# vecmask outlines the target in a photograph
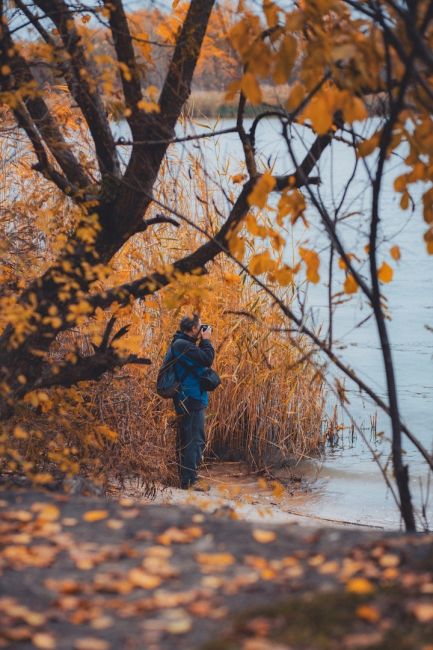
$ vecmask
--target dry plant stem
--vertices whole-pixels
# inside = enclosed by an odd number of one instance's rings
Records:
[[[337,367],[366,394],[390,417],[390,408],[364,381],[360,379],[352,369],[344,364],[335,354],[326,341],[322,341],[312,330],[305,325],[303,318],[298,318],[290,308],[264,283],[256,276],[249,271],[248,267],[234,257],[230,252],[225,243],[219,241],[218,248],[234,261],[238,267],[251,277],[260,288],[271,297],[274,302],[291,321],[295,323],[297,327],[296,331],[302,334],[306,334],[311,341],[316,345],[318,349],[325,353],[332,363]],[[433,472],[433,458],[422,444],[404,423],[400,421],[400,427],[407,437],[419,452],[430,468]],[[211,238],[206,232],[186,217],[168,206],[161,203],[154,199],[155,203],[168,212],[197,229],[208,238]],[[119,302],[122,298],[122,293],[115,293]],[[140,280],[134,288],[134,292],[139,287],[143,280]],[[162,281],[166,284],[166,277],[161,277]],[[131,290],[131,285],[128,285],[128,291]],[[146,278],[146,282],[149,282],[149,278]],[[148,295],[147,291],[144,295]],[[113,295],[109,298],[113,299]]]

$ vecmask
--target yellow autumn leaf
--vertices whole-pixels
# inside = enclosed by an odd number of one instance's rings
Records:
[[[249,261],[248,268],[252,275],[259,275],[266,272],[273,271],[275,267],[276,263],[270,256],[269,251],[264,252],[253,256]]]
[[[409,192],[405,191],[402,194],[400,202],[400,206],[402,210],[407,210],[409,206],[410,198]]]
[[[346,586],[346,590],[351,593],[363,595],[361,594],[368,594],[374,592],[374,585],[367,579],[362,577],[353,578],[349,580]]]
[[[245,239],[239,236],[235,233],[230,235],[228,242],[230,253],[239,260],[242,260],[245,254]]]
[[[320,259],[317,253],[314,251],[300,247],[299,250],[300,255],[307,267],[307,271],[306,275],[308,280],[316,284],[319,282],[320,278],[318,271],[320,264]]]
[[[288,267],[284,267],[274,271],[274,276],[277,283],[281,286],[287,286],[293,283],[293,270]]]
[[[248,72],[242,77],[241,84],[241,89],[245,96],[251,104],[255,105],[259,104],[262,100],[262,95],[260,87],[254,74]]]
[[[380,613],[378,609],[372,605],[365,604],[359,605],[356,609],[356,616],[361,619],[373,623],[377,623],[380,619]]]
[[[263,5],[263,11],[265,15],[268,27],[273,27],[278,24],[279,7],[273,2],[269,0],[264,0]]]
[[[263,238],[267,237],[268,233],[268,228],[262,225],[257,223],[255,216],[249,213],[244,221],[247,229],[251,234],[259,237]]]
[[[56,646],[56,642],[54,637],[50,633],[42,632],[36,632],[32,637],[32,643],[34,647],[40,650],[53,650]]]
[[[371,154],[375,150],[378,145],[380,137],[380,133],[376,133],[368,139],[361,142],[357,145],[357,152],[360,157],[365,157]]]
[[[332,100],[332,96],[328,93],[322,92],[314,98],[307,107],[303,115],[305,119],[309,119],[313,128],[317,134],[322,135],[326,134],[331,128],[333,123],[334,109],[334,103]]]
[[[242,182],[246,177],[246,175],[241,173],[231,176],[231,181],[236,184]]]
[[[300,81],[296,81],[290,89],[289,94],[287,101],[287,108],[291,111],[297,110],[297,109],[303,101],[306,94],[306,89],[304,85]]]
[[[364,103],[361,99],[355,96],[349,96],[349,99],[346,100],[343,108],[343,112],[344,120],[349,123],[356,121],[361,121],[367,119],[368,113]]]
[[[276,180],[268,170],[265,173],[261,175],[257,182],[256,182],[252,191],[249,195],[247,200],[249,205],[256,206],[260,208],[264,208],[266,204],[269,193],[273,190],[276,184]]]
[[[58,507],[53,504],[46,503],[36,503],[31,509],[38,513],[37,515],[38,521],[43,522],[49,522],[56,521],[60,515],[60,511]]]
[[[252,534],[253,538],[258,542],[264,544],[272,542],[276,539],[276,533],[273,531],[261,529],[253,529]]]
[[[42,485],[52,483],[54,479],[52,475],[46,472],[39,472],[32,476],[32,480],[34,483]]]
[[[395,246],[391,247],[390,252],[393,259],[397,261],[401,259],[401,254],[400,247],[397,245],[393,245]]]
[[[279,481],[274,481],[273,484],[273,496],[278,499],[282,497],[284,493],[285,492],[284,487]]]
[[[395,179],[394,182],[394,190],[397,192],[402,192],[406,190],[408,179],[406,174],[403,174]]]
[[[159,104],[153,101],[149,101],[144,99],[142,99],[137,102],[137,107],[139,110],[143,110],[145,112],[154,112],[158,113],[160,112],[160,108]]]
[[[412,612],[419,622],[424,623],[428,623],[433,621],[433,604],[430,602],[418,602],[412,603],[409,607],[411,612]]]
[[[153,589],[157,587],[161,584],[161,579],[158,575],[151,574],[140,568],[133,568],[128,572],[127,576],[129,581],[133,586],[138,587],[145,589]]]
[[[352,274],[348,274],[345,280],[344,284],[343,289],[345,293],[350,294],[356,293],[358,289],[358,285],[355,279]]]
[[[87,511],[83,516],[84,521],[89,522],[94,522],[102,520],[108,517],[109,515],[108,511],[106,510],[93,510],[91,511]]]
[[[394,553],[386,553],[379,558],[379,563],[383,568],[395,567],[399,566],[401,562],[401,560],[400,556]]]
[[[220,566],[229,566],[235,562],[234,556],[230,553],[199,553],[195,556],[198,563],[203,565]]]
[[[287,34],[281,43],[272,77],[276,84],[286,83],[290,75],[294,63],[296,59],[297,51],[297,41],[292,34]]]
[[[305,199],[302,193],[299,189],[292,190],[283,192],[280,198],[278,205],[277,223],[282,226],[284,217],[290,215],[292,224],[295,224],[298,219],[302,216],[306,207]],[[293,181],[296,179],[293,175]]]
[[[223,273],[223,280],[229,284],[237,284],[241,283],[242,279],[239,275],[232,273],[227,272]]]
[[[388,283],[392,281],[393,277],[393,271],[392,267],[385,262],[384,261],[378,271],[378,278],[381,282],[386,283]]]
[[[175,543],[190,543],[203,535],[203,529],[197,526],[193,526],[185,528],[170,527],[167,529],[156,538],[157,542],[166,546]]]
[[[233,101],[241,87],[241,82],[238,80],[234,80],[229,83],[227,89],[225,96],[225,100],[228,101]]]
[[[29,437],[27,432],[19,426],[16,426],[13,431],[13,436],[17,439],[23,440],[28,438]]]

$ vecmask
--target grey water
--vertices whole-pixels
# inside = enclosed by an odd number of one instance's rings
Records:
[[[412,189],[413,210],[403,211],[399,205],[399,195],[392,189],[395,177],[405,172],[402,149],[388,161],[380,202],[380,257],[394,268],[394,281],[382,286],[389,316],[388,325],[397,380],[399,403],[403,420],[431,454],[433,449],[433,257],[427,254],[423,239],[426,228],[422,215],[422,184],[418,184]],[[303,459],[303,471],[315,479],[310,499],[301,501],[301,512],[309,515],[392,529],[401,527],[399,510],[373,456],[374,452],[391,484],[394,484],[390,459],[390,425],[388,417],[346,379],[345,384],[350,416],[358,428],[353,438],[344,435],[340,444],[328,449],[321,459]],[[368,240],[368,227],[371,202],[371,181],[362,161],[354,171],[355,156],[351,147],[340,141],[335,141],[322,155],[312,175],[320,175],[321,185],[310,189],[332,215],[336,205],[343,199],[340,215],[348,215],[339,226],[339,232],[347,250],[365,258],[363,248]],[[338,305],[333,315],[334,345],[339,357],[386,401],[386,385],[378,336],[368,303],[359,293]],[[287,231],[286,259],[289,264],[296,259],[298,243],[321,252],[321,282],[317,285],[302,283],[300,297],[305,303],[306,324],[325,335],[329,320],[327,279],[329,242],[308,190],[303,190],[307,200],[308,229],[300,222]],[[236,133],[170,147],[168,157],[172,155],[175,166],[182,155],[187,165],[191,155],[198,156],[211,178],[217,172],[219,181],[228,193],[237,191],[229,177],[241,171],[242,149]],[[404,441],[405,461],[410,467],[410,484],[419,524],[433,526],[433,487],[426,464],[411,443]],[[263,170],[269,164],[275,174],[288,174],[294,169],[278,120],[267,119],[261,122],[257,131],[257,148]],[[291,143],[296,159],[301,161],[314,137],[306,127],[293,129]],[[233,120],[222,120],[216,125],[204,122],[180,128],[177,135],[235,126]],[[345,272],[337,267],[338,257],[334,263],[334,293],[342,290]],[[365,125],[356,125],[354,129],[367,135],[379,126],[378,118]],[[398,263],[391,259],[388,249],[395,244],[400,246],[401,259]],[[327,372],[330,383],[343,376],[330,365]],[[349,417],[340,408],[339,419],[349,426]],[[372,419],[376,419],[376,435],[372,435],[370,428]],[[368,265],[360,265],[361,272],[368,278]],[[329,399],[330,409],[335,402],[331,390]],[[343,198],[343,189],[352,177],[348,190]],[[374,160],[370,156],[366,163],[371,167]]]

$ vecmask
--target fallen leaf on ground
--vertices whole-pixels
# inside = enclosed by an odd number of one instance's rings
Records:
[[[133,568],[128,573],[128,579],[134,586],[146,589],[153,589],[161,584],[161,578],[158,576],[149,573],[139,568]]]
[[[433,603],[429,602],[417,602],[409,603],[409,609],[414,615],[420,623],[425,623],[433,621]]]
[[[41,650],[50,650],[55,649],[56,645],[55,639],[50,633],[40,632],[33,635],[32,640],[33,645],[37,648]]]
[[[102,520],[108,517],[109,514],[107,510],[94,510],[92,511],[88,511],[84,513],[83,517],[84,521],[89,522],[94,522]]]
[[[269,543],[275,540],[276,538],[276,534],[274,531],[259,529],[253,529],[252,534],[253,538],[258,542],[264,544]]]
[[[381,616],[379,611],[376,607],[372,605],[365,604],[363,605],[359,605],[356,610],[356,616],[361,619],[368,621],[368,622],[375,623],[379,621]]]
[[[233,555],[229,553],[200,553],[195,556],[197,560],[201,565],[222,566],[228,566],[234,563],[235,559]]]
[[[386,568],[391,567],[395,567],[399,565],[401,561],[401,559],[398,555],[394,554],[383,554],[379,559],[379,563],[382,567]]]
[[[353,578],[349,580],[346,586],[346,590],[351,593],[360,594],[366,594],[374,592],[374,585],[370,581],[365,578],[359,577],[361,578]]]
[[[36,503],[31,506],[32,511],[36,512],[38,521],[48,521],[46,522],[56,521],[60,515],[60,511],[58,507],[52,504],[40,503]]]
[[[159,535],[156,539],[157,542],[164,545],[168,545],[172,543],[190,543],[196,539],[200,538],[203,534],[203,530],[199,526],[194,526],[183,529],[174,527],[169,528]]]

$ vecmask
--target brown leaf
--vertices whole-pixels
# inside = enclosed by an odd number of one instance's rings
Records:
[[[56,646],[56,642],[54,637],[52,634],[45,632],[39,632],[34,634],[32,638],[32,642],[35,647],[41,650],[53,650]]]
[[[60,515],[60,511],[58,507],[53,504],[47,503],[36,503],[31,506],[32,511],[37,512],[37,518],[39,522],[49,522],[56,521]]]
[[[374,592],[374,585],[370,581],[365,578],[360,577],[358,578],[353,578],[349,580],[346,586],[346,590],[351,593],[360,594],[368,594]]]
[[[203,531],[200,527],[194,526],[192,527],[184,528],[184,529],[173,527],[168,528],[168,529],[159,535],[156,539],[157,542],[164,545],[168,545],[172,543],[190,543],[199,538],[203,535]]]
[[[272,542],[276,539],[276,535],[275,531],[259,529],[253,529],[252,534],[253,538],[258,542],[262,544],[266,544]]]
[[[196,555],[196,559],[200,564],[205,565],[216,567],[216,566],[221,567],[229,566],[235,562],[234,556],[230,553],[200,553]]]
[[[94,510],[90,511],[87,511],[83,516],[84,521],[89,522],[94,522],[102,520],[108,517],[109,514],[107,510]]]
[[[409,609],[419,622],[424,623],[428,623],[433,621],[433,602],[419,601],[421,602],[417,602],[409,603]]]
[[[371,623],[375,623],[379,621],[381,616],[379,610],[373,605],[364,604],[358,606],[356,610],[356,616],[361,619],[367,621]]]
[[[153,574],[147,572],[139,568],[133,568],[128,573],[128,580],[136,587],[147,589],[153,589],[160,585],[162,581],[160,577]]]
[[[382,555],[379,560],[379,564],[383,567],[385,568],[398,566],[400,564],[401,560],[400,556],[399,556],[395,554],[388,553],[383,555]]]

